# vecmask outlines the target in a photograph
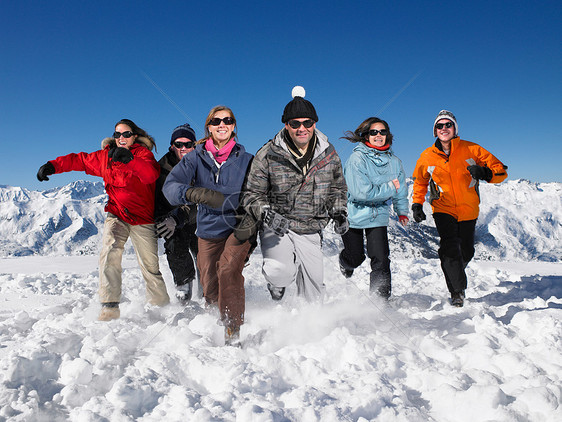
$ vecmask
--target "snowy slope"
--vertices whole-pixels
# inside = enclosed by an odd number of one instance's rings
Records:
[[[103,183],[78,181],[61,188],[42,191],[31,191],[17,187],[0,186],[0,256],[21,256],[34,255],[96,254],[99,247],[105,215],[103,210],[106,199]]]
[[[223,328],[217,324],[217,315],[198,300],[183,308],[175,301],[163,309],[146,305],[144,284],[133,254],[124,255],[122,319],[106,323],[95,321],[100,309],[96,292],[98,281],[97,254],[77,255],[87,240],[72,234],[71,224],[51,232],[68,244],[58,246],[46,239],[35,252],[47,251],[49,255],[9,256],[0,259],[0,422],[41,421],[234,421],[279,422],[283,421],[496,422],[554,422],[562,419],[562,266],[560,250],[560,183],[538,184],[518,180],[484,188],[478,256],[467,268],[469,286],[464,308],[451,307],[438,260],[431,258],[434,236],[431,218],[424,225],[392,229],[393,297],[388,304],[368,295],[369,266],[367,261],[347,280],[339,272],[336,258],[342,243],[330,228],[326,231],[324,268],[327,297],[324,305],[301,303],[292,285],[280,303],[271,301],[261,271],[261,252],[258,246],[244,271],[246,292],[246,322],[241,331],[244,348],[224,347]],[[28,217],[28,225],[40,230],[39,223],[80,208],[75,198],[83,196],[90,214],[73,214],[73,219],[103,218],[103,201],[98,191],[84,184],[78,194],[70,184],[65,191],[31,192],[15,188],[2,188],[2,213],[6,204],[27,204],[19,219]],[[12,245],[28,237],[13,228],[18,219],[1,218],[3,236],[11,229]],[[170,293],[174,289],[164,256],[159,262]]]

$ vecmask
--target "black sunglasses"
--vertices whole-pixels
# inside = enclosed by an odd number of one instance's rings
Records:
[[[193,148],[194,144],[194,142],[193,141],[183,142],[178,141],[174,141],[173,144],[173,146],[179,149],[180,149],[183,147],[189,149],[189,148]]]
[[[115,131],[117,132],[114,132],[113,136],[115,139],[119,139],[122,135],[125,138],[129,138],[133,136],[135,134],[131,131],[119,132]]]
[[[450,128],[454,126],[455,125],[451,122],[446,122],[448,123],[436,123],[435,126],[438,129],[442,129],[443,127]]]
[[[388,132],[386,129],[376,130],[378,129],[372,129],[368,131],[368,134],[371,136],[375,136],[380,133],[380,135],[385,136],[389,133]]]
[[[288,121],[288,125],[293,129],[297,129],[302,125],[306,128],[311,128],[314,124],[315,123],[312,119],[308,119],[304,121],[292,120]]]
[[[216,118],[212,118],[209,122],[209,125],[213,126],[217,126],[220,125],[221,122],[224,122],[225,125],[231,125],[235,123],[235,119],[232,117],[219,118],[215,117]]]

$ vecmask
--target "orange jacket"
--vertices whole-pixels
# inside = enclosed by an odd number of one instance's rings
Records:
[[[444,213],[452,215],[459,221],[473,220],[478,217],[480,200],[478,188],[479,183],[471,177],[467,167],[473,164],[490,168],[493,175],[489,183],[500,183],[507,177],[506,166],[488,151],[477,144],[456,137],[451,140],[451,149],[449,157],[435,145],[424,150],[417,162],[413,175],[414,182],[413,191],[413,203],[423,204],[429,185],[430,189],[430,196],[428,200],[432,204],[433,213]]]

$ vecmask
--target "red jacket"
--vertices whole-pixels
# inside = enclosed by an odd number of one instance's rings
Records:
[[[104,181],[108,200],[104,211],[112,213],[122,220],[133,225],[149,224],[154,223],[154,206],[155,184],[160,172],[160,168],[151,151],[142,144],[136,143],[129,148],[135,159],[126,164],[108,159],[108,150],[115,141],[110,138],[102,142],[103,149],[90,153],[69,154],[50,161],[53,165],[56,173],[60,173],[72,171],[83,171],[87,174],[102,177]]]
[[[477,181],[473,180],[467,167],[473,164],[488,167],[492,172],[490,183],[500,183],[507,177],[506,166],[487,150],[477,144],[456,137],[451,140],[451,151],[449,157],[434,145],[423,151],[417,162],[413,175],[414,180],[413,193],[413,203],[423,204],[429,185],[431,189],[430,202],[434,213],[444,213],[452,215],[459,221],[473,220],[478,217],[480,200]]]

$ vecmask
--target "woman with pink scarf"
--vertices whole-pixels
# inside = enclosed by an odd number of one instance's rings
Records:
[[[199,141],[194,151],[187,154],[170,172],[163,187],[163,192],[171,205],[198,203],[197,223],[198,249],[197,262],[205,299],[208,306],[218,306],[225,329],[225,343],[232,345],[239,345],[239,332],[244,319],[245,303],[244,278],[242,272],[250,247],[250,241],[239,241],[234,233],[237,222],[237,215],[240,194],[252,156],[237,142],[236,121],[231,109],[225,106],[215,106],[208,114],[205,125],[205,137]]]

